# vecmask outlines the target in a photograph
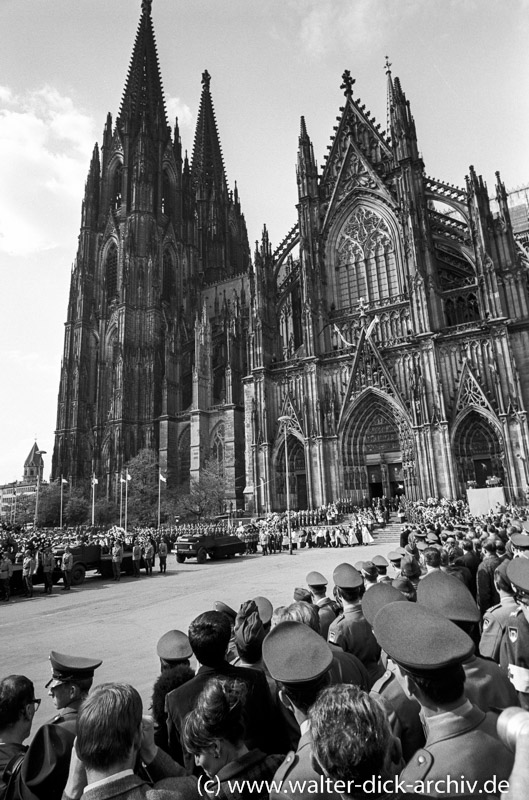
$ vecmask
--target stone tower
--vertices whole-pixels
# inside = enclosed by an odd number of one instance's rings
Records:
[[[108,113],[100,149],[95,145],[86,183],[77,256],[72,270],[62,363],[52,475],[67,475],[75,486],[95,472],[109,497],[116,496],[122,467],[143,448],[151,448],[170,485],[185,486],[190,474],[198,476],[206,458],[216,457],[226,474],[231,501],[242,500],[245,453],[233,443],[243,430],[242,378],[246,373],[245,330],[248,324],[246,283],[250,260],[247,232],[237,192],[228,189],[207,70],[202,77],[202,91],[191,164],[183,154],[177,120],[173,132],[168,124],[151,14],[151,3],[144,1],[120,108],[115,123]]]

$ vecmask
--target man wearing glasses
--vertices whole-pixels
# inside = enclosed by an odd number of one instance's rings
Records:
[[[512,586],[514,593],[514,598],[518,607],[508,618],[500,649],[500,666],[507,671],[508,675],[518,694],[520,704],[524,709],[529,710],[529,559],[524,557],[516,557],[507,565],[506,574]]]

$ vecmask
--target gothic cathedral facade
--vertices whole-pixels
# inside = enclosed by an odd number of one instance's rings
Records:
[[[252,258],[237,189],[229,191],[213,106],[209,74],[205,71],[191,162],[182,151],[177,121],[173,132],[167,122],[149,0],[144,1],[121,106],[114,125],[108,114],[100,152],[96,144],[86,183],[78,250],[72,273],[61,374],[52,474],[80,482],[95,474],[110,498],[118,495],[121,470],[143,448],[151,448],[170,486],[184,490],[212,458],[227,479],[227,506],[259,513],[286,508],[288,476],[291,508],[312,508],[346,496],[356,502],[375,496],[464,498],[467,485],[500,480],[510,501],[524,499],[528,484],[529,322],[528,264],[512,230],[505,188],[498,175],[495,189],[498,212],[493,214],[487,188],[472,166],[462,189],[428,176],[419,152],[414,121],[400,82],[387,70],[389,130],[385,134],[353,95],[353,80],[346,70],[342,86],[345,96],[322,171],[318,170],[304,118],[301,122],[297,167],[297,223],[275,250],[265,230]]]

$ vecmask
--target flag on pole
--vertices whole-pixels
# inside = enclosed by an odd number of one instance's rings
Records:
[[[120,478],[120,482],[122,483],[126,483],[126,479],[122,476]]]
[[[63,478],[61,480],[62,484],[68,484],[68,480]]]
[[[92,479],[92,485],[94,486],[98,484],[98,480],[94,475]]]
[[[127,472],[126,475],[126,480],[128,481],[132,480],[132,476]]]
[[[160,481],[164,483],[168,482],[167,481],[166,477],[163,476],[161,471],[160,470],[159,477]]]

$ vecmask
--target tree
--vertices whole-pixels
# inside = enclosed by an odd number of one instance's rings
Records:
[[[70,525],[77,525],[86,522],[88,518],[89,507],[89,503],[80,491],[76,489],[71,489],[68,500],[64,509],[63,517],[65,522]]]
[[[60,484],[56,482],[46,485],[40,485],[39,489],[38,518],[37,523],[39,527],[55,527],[59,525],[60,519]]]
[[[191,516],[198,520],[204,518],[217,516],[223,512],[227,485],[226,479],[220,470],[216,461],[208,460],[201,469],[199,479],[191,479],[189,494],[180,497],[177,503],[177,510],[183,516]]]
[[[154,526],[157,524],[158,486],[159,465],[155,453],[148,448],[144,448],[128,463],[126,471],[131,477],[128,486],[128,520],[134,524]]]
[[[95,524],[102,525],[113,523],[117,523],[119,520],[119,507],[113,501],[102,498],[95,502],[94,511]]]

